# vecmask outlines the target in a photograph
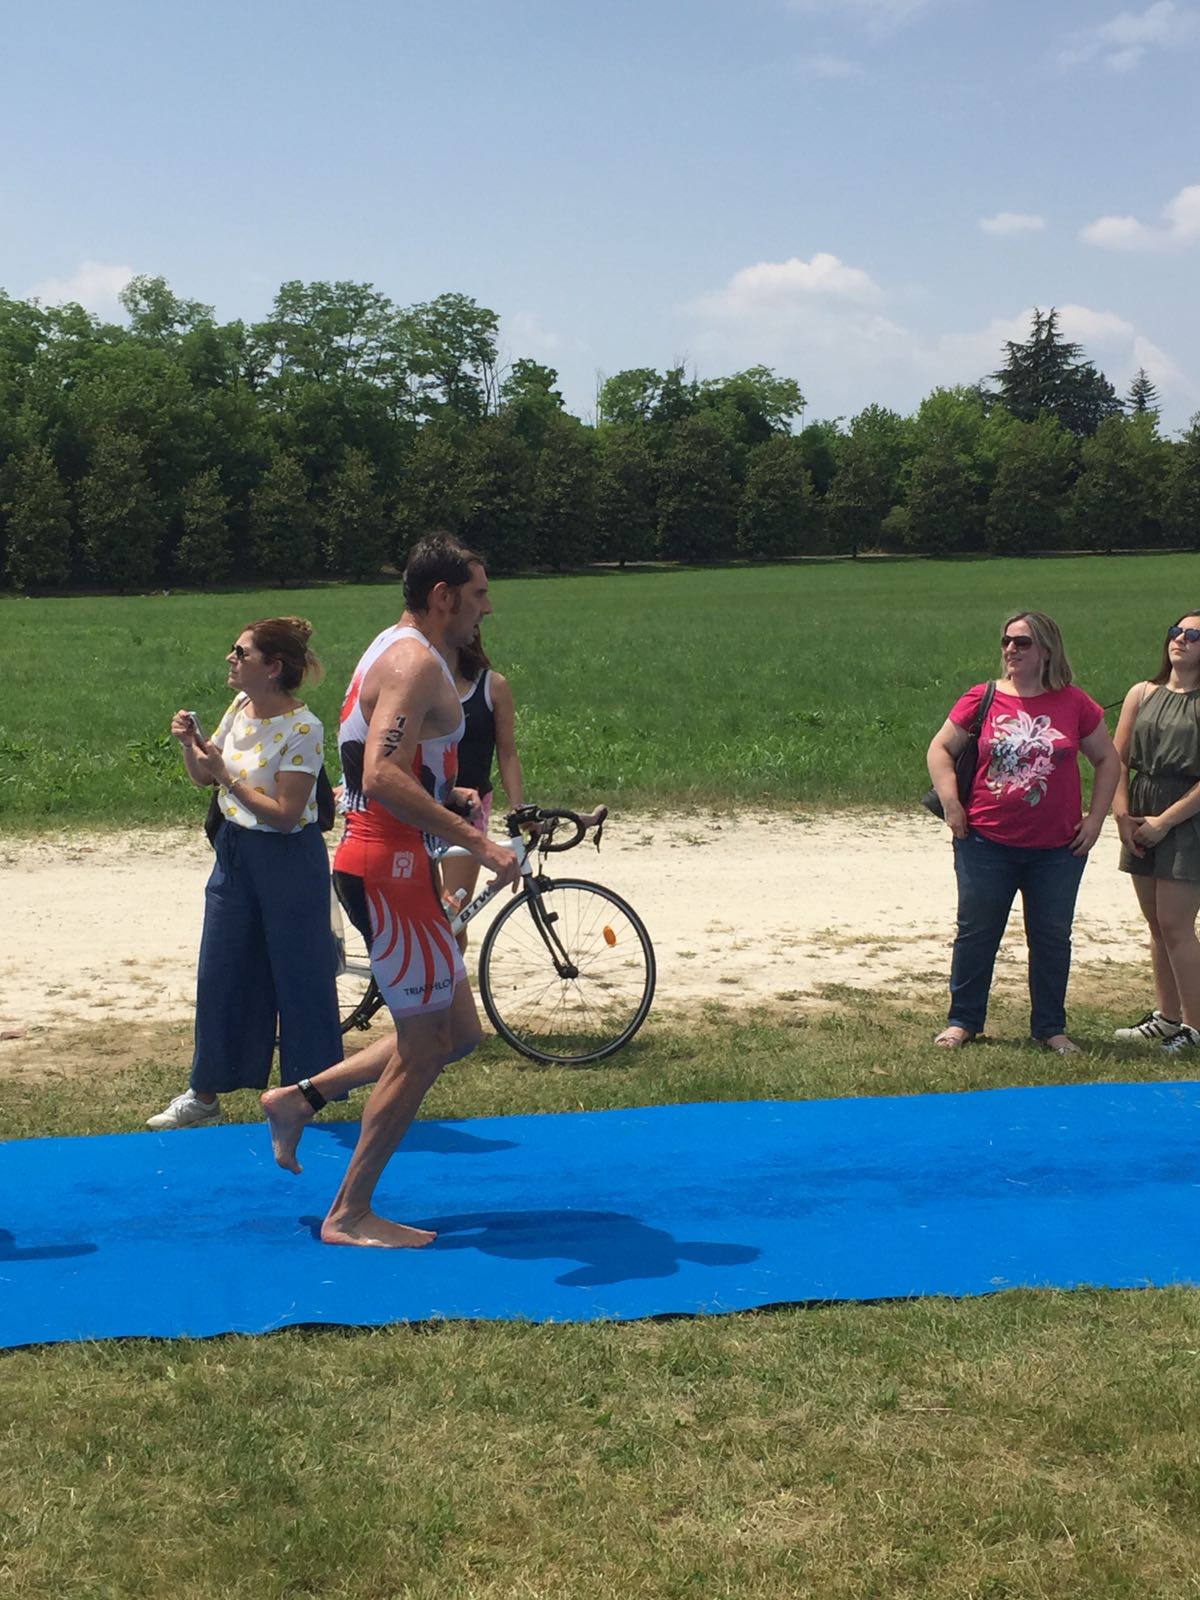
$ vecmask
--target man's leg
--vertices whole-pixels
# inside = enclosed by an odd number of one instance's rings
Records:
[[[291,1085],[266,1091],[260,1098],[270,1128],[275,1159],[280,1167],[298,1174],[302,1170],[296,1156],[299,1141],[305,1127],[316,1113],[314,1105],[298,1087]],[[335,1064],[307,1080],[310,1089],[316,1091],[316,1103],[343,1097],[352,1090],[378,1081],[397,1047],[396,1033],[390,1032],[375,1040],[351,1057]]]
[[[413,1121],[424,1098],[445,1065],[470,1053],[479,1042],[480,1030],[471,987],[464,982],[457,985],[451,1007],[435,1015],[397,1017],[396,1046],[365,1109],[358,1143],[344,1178],[320,1231],[323,1242],[389,1248],[417,1248],[430,1242],[434,1234],[380,1218],[372,1211],[373,1194],[382,1172]]]

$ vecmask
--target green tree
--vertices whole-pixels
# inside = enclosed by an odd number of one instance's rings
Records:
[[[535,559],[538,564],[561,568],[588,562],[592,557],[595,534],[594,434],[577,419],[557,410],[545,418],[533,473],[532,514]]]
[[[737,544],[743,554],[771,559],[792,556],[815,549],[819,542],[819,526],[815,513],[812,481],[805,463],[805,453],[797,439],[777,433],[750,451],[745,484],[738,509]]]
[[[911,461],[906,500],[908,542],[915,548],[933,554],[975,550],[982,546],[983,501],[982,484],[978,466],[965,451],[954,448],[949,440],[941,440],[925,449]]]
[[[308,577],[314,568],[316,551],[315,522],[307,479],[299,461],[291,454],[281,453],[271,461],[259,484],[251,493],[249,513],[250,557],[255,571],[282,586]]]
[[[71,532],[68,497],[52,458],[43,445],[30,445],[10,460],[5,475],[7,527],[5,571],[10,582],[22,591],[65,584],[71,572]]]
[[[993,553],[1017,554],[1054,549],[1061,544],[1070,478],[1075,464],[1075,443],[1054,416],[1044,413],[1031,422],[1010,421],[997,438],[995,477],[986,511],[986,543]]]
[[[326,481],[321,511],[324,534],[324,561],[326,570],[333,575],[358,579],[377,578],[388,553],[389,520],[383,499],[378,490],[374,468],[364,452],[347,447],[338,470]]]
[[[654,369],[641,368],[623,370],[602,381],[597,392],[596,411],[598,425],[632,427],[649,423],[655,414],[663,386],[663,376]]]
[[[859,550],[879,545],[884,520],[899,497],[899,476],[907,453],[907,433],[904,421],[896,412],[871,404],[852,420],[848,433],[839,443],[836,475],[825,497],[826,522],[835,548],[856,556]]]
[[[1192,417],[1188,430],[1180,442],[1173,447],[1166,495],[1168,535],[1172,543],[1192,548],[1200,546],[1200,412]]]
[[[810,475],[813,488],[818,500],[824,499],[836,475],[838,463],[838,453],[842,437],[836,421],[826,419],[812,423],[800,431],[797,437],[802,451],[804,463]]]
[[[1085,440],[1080,449],[1081,471],[1072,491],[1070,511],[1073,540],[1080,547],[1107,552],[1116,548],[1155,545],[1162,542],[1162,522],[1169,451],[1157,435],[1152,414],[1132,418],[1110,417],[1101,423],[1094,436]]]
[[[1056,417],[1068,431],[1081,438],[1093,435],[1103,419],[1121,413],[1121,404],[1109,382],[1091,363],[1083,359],[1080,345],[1065,340],[1060,331],[1057,311],[1053,308],[1047,313],[1035,308],[1030,338],[1025,342],[1005,341],[1006,363],[990,377],[999,386],[995,397],[1017,420],[1032,421],[1043,410]]]
[[[500,409],[508,413],[510,421],[518,433],[535,448],[539,448],[543,438],[553,419],[564,414],[563,398],[557,387],[558,375],[555,370],[528,359],[517,359],[500,385]]]
[[[804,409],[805,399],[793,379],[778,376],[773,370],[762,366],[756,366],[728,377],[704,381],[699,385],[696,398],[698,410],[710,410],[725,422],[726,430],[734,443],[745,450],[765,442],[776,434],[789,434],[794,421]]]
[[[657,465],[645,425],[637,424],[607,424],[597,430],[596,470],[596,555],[600,560],[615,561],[623,568],[628,561],[652,560],[656,552],[657,526]]]
[[[1130,415],[1152,414],[1157,418],[1159,411],[1159,399],[1157,389],[1144,368],[1140,366],[1129,388],[1126,403],[1126,409]]]
[[[174,555],[175,574],[181,582],[199,587],[220,583],[230,574],[231,560],[228,499],[221,487],[220,473],[215,466],[201,472],[185,486],[181,499],[181,536]]]
[[[127,590],[145,587],[154,581],[166,523],[143,464],[140,442],[130,434],[101,429],[91,452],[89,468],[79,485],[77,501],[83,563],[88,573],[103,585]]]
[[[458,491],[464,511],[457,529],[469,545],[485,554],[493,570],[512,572],[528,565],[536,558],[534,524],[534,454],[506,415],[488,416],[463,433],[463,464]]]
[[[723,428],[710,416],[697,415],[684,418],[671,427],[661,463],[658,505],[660,551],[666,559],[685,562],[726,560],[734,550],[736,529],[736,507],[731,448]]]
[[[176,296],[162,277],[140,275],[132,278],[119,294],[119,299],[129,318],[131,332],[136,338],[158,344],[175,344],[183,334],[213,320],[213,308],[196,301],[182,299]]]

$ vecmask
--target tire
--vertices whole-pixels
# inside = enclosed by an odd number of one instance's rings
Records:
[[[541,880],[539,889],[527,889],[498,915],[487,932],[479,957],[479,990],[489,1019],[499,1035],[518,1052],[540,1062],[579,1065],[603,1059],[620,1049],[635,1035],[650,1010],[656,981],[655,957],[647,931],[634,910],[616,893],[587,880]],[[573,971],[564,977],[554,964],[565,957]]]
[[[362,894],[361,880],[334,872],[335,887],[343,914],[336,929],[342,945],[337,981],[338,1005],[342,1034],[368,1029],[374,1016],[383,1007],[383,1001],[372,975],[367,942],[362,931],[367,919],[365,899]]]

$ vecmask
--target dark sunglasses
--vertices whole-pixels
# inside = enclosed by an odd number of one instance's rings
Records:
[[[1001,641],[1002,649],[1014,648],[1020,651],[1033,647],[1034,642],[1032,636],[1014,636],[1005,634]]]
[[[1167,631],[1168,640],[1174,641],[1182,638],[1189,644],[1200,642],[1200,629],[1190,627],[1184,628],[1178,625],[1173,625]]]
[[[231,648],[230,652],[238,662],[242,662],[248,658],[250,651],[236,642]]]

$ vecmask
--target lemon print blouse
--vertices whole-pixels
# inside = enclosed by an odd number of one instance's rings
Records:
[[[263,719],[250,717],[245,708],[245,696],[239,695],[226,711],[213,735],[233,780],[243,779],[250,788],[274,797],[277,777],[281,772],[319,773],[323,760],[323,731],[321,722],[304,704],[291,711]],[[230,822],[245,828],[276,832],[241,805],[229,789],[222,787],[218,795],[222,813]],[[317,820],[316,788],[315,783],[294,833]]]

